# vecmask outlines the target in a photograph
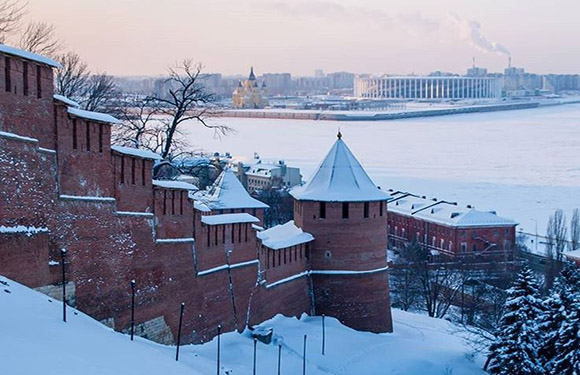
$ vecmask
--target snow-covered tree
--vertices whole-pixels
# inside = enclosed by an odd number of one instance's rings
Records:
[[[490,346],[490,355],[488,361],[488,370],[490,374],[499,375],[540,375],[544,373],[538,357],[538,349],[540,345],[540,335],[538,329],[538,321],[542,311],[541,302],[538,296],[538,285],[532,271],[525,266],[520,272],[513,286],[509,289],[505,312],[501,320],[501,325],[498,331],[496,341]]]
[[[545,310],[539,327],[543,340],[538,354],[547,374],[580,375],[580,278],[580,271],[576,265],[572,263],[566,264],[544,304]]]
[[[580,375],[580,301],[576,298],[573,302],[557,334],[557,339],[555,345],[555,357],[549,365],[551,375]]]

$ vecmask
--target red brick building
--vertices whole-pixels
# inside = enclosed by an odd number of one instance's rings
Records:
[[[232,172],[226,171],[207,192],[195,192],[195,186],[179,181],[152,181],[151,172],[159,156],[146,151],[110,145],[111,127],[119,121],[109,115],[80,110],[77,104],[64,97],[53,95],[53,68],[60,66],[50,59],[0,44],[0,274],[57,297],[60,291],[61,250],[66,250],[68,302],[118,331],[126,331],[130,324],[130,280],[136,280],[136,326],[138,334],[160,342],[172,343],[176,337],[180,303],[186,304],[182,336],[184,342],[204,342],[214,337],[218,323],[226,330],[242,329],[278,314],[298,316],[304,312],[336,316],[351,327],[382,332],[391,330],[386,269],[386,195],[376,188],[340,138],[311,182],[328,179],[328,168],[348,168],[356,177],[331,186],[327,194],[343,186],[349,194],[319,198],[308,193],[316,184],[306,185],[305,193],[296,194],[295,224],[289,232],[299,236],[278,249],[268,241],[256,238],[266,205],[249,196]],[[277,254],[268,259],[264,252],[269,243]],[[366,187],[360,190],[351,189],[353,183]],[[319,216],[324,205],[325,217]]]
[[[388,224],[389,240],[391,247],[396,248],[414,241],[431,251],[432,255],[436,257],[440,255],[449,257],[464,256],[489,257],[513,257],[515,250],[515,228],[517,224],[511,220],[500,217],[493,211],[479,211],[470,206],[460,207],[457,203],[423,197],[405,192],[391,192],[388,202],[389,211]]]

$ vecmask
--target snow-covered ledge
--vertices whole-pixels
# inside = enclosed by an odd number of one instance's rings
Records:
[[[160,244],[173,243],[195,243],[195,239],[193,238],[167,238],[163,239],[156,239],[156,243]]]
[[[314,275],[361,275],[378,273],[387,271],[389,267],[385,266],[380,268],[369,270],[362,270],[358,271],[348,270],[317,270],[305,271],[288,277],[277,281],[270,284],[266,283],[266,288],[271,288],[300,278],[305,276]]]
[[[58,196],[61,200],[82,201],[100,203],[115,203],[116,199],[113,197],[88,196],[83,196],[63,195]]]

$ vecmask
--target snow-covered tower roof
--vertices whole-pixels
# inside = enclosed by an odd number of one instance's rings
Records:
[[[212,210],[229,209],[256,208],[268,208],[268,206],[262,202],[251,197],[231,169],[225,169],[220,175],[211,187],[206,191],[194,193],[194,199],[199,200]]]
[[[379,201],[388,199],[388,194],[382,191],[374,184],[361,165],[342,139],[341,133],[339,131],[337,140],[334,144],[307,184],[296,188],[291,191],[292,196],[298,200],[336,202],[346,202]]]

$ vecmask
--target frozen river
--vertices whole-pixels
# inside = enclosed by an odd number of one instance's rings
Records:
[[[339,126],[347,144],[359,159],[377,185],[385,189],[404,190],[441,199],[454,200],[463,205],[471,204],[480,209],[497,210],[499,215],[515,219],[525,231],[534,233],[537,225],[539,233],[544,233],[549,214],[558,208],[565,209],[569,220],[573,208],[580,207],[580,104],[534,109],[379,122],[344,122],[227,118],[211,120],[232,127],[236,133],[216,139],[212,131],[193,124],[189,129],[191,142],[197,147],[209,151],[230,152],[236,156],[251,157],[255,151],[264,159],[283,159],[290,165],[300,167],[306,180],[334,142]]]

